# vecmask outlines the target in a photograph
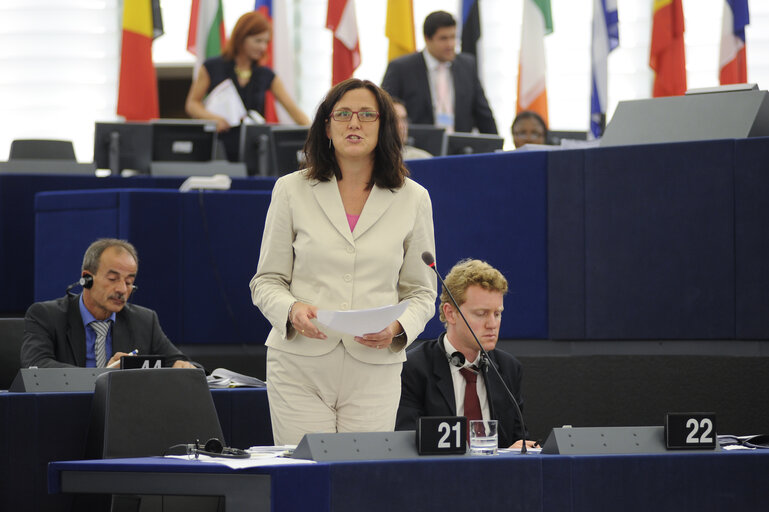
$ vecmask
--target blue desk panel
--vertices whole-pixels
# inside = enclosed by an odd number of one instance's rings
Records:
[[[502,339],[547,338],[547,241],[546,196],[547,152],[509,152],[483,155],[447,157],[409,161],[413,179],[428,189],[432,200],[435,229],[437,267],[444,277],[460,259],[475,258],[487,261],[505,275],[509,284],[509,291],[505,299],[505,311],[500,333]],[[443,329],[437,315],[428,325],[422,338],[435,338]]]
[[[44,191],[97,189],[122,187],[129,188],[154,188],[177,189],[185,178],[140,176],[129,178],[112,177],[100,178],[92,176],[68,175],[43,175],[0,173],[0,290],[4,290],[0,297],[0,313],[23,313],[33,301],[34,293],[33,285],[34,279],[35,232],[34,227],[34,198],[36,193]],[[252,177],[232,180],[232,190],[271,190],[275,178]]]
[[[244,343],[263,344],[271,327],[251,301],[248,284],[256,269],[264,223],[271,196],[271,191],[213,191],[181,193],[168,190],[107,189],[95,191],[47,192],[38,195],[36,201],[35,300],[47,300],[62,296],[68,283],[78,280],[83,252],[89,243],[100,237],[126,238],[136,246],[140,261],[136,283],[140,288],[130,300],[155,310],[168,337],[177,344],[210,343]]]
[[[48,495],[46,491],[46,467],[49,461],[78,459],[84,457],[90,418],[92,393],[0,393],[0,503],[0,510],[59,511],[68,510],[69,497]],[[258,445],[273,445],[266,389],[237,389],[211,390],[226,442],[231,446],[242,448]]]
[[[734,140],[590,149],[585,152],[585,334],[587,339],[733,339],[735,335],[735,307]]]
[[[494,457],[469,457],[423,458],[408,460],[347,462],[296,466],[277,466],[235,470],[194,461],[150,458],[59,462],[51,464],[49,475],[50,491],[59,492],[61,472],[78,471],[154,473],[159,480],[167,475],[224,474],[270,474],[272,510],[284,512],[312,510],[342,512],[410,510],[441,512],[476,510],[592,512],[598,510],[621,510],[630,512],[698,510],[707,511],[737,510],[744,512],[767,510],[769,495],[762,490],[769,475],[769,454],[765,451],[686,454],[581,456],[509,455]]]
[[[736,140],[735,153],[735,197],[740,199],[735,203],[736,269],[736,311],[737,339],[769,339],[769,138]]]

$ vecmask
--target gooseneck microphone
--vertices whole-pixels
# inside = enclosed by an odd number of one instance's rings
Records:
[[[489,354],[481,344],[472,328],[462,312],[451,291],[446,285],[436,267],[434,257],[431,252],[426,251],[422,253],[422,259],[427,266],[433,269],[456,310],[458,312],[478,346],[481,352],[481,357],[480,364],[481,368],[490,367],[493,369],[506,392],[508,397],[513,404],[516,412],[521,423],[522,431],[524,438],[522,439],[521,454],[527,454],[526,439],[526,430],[523,417],[522,412],[517,401],[494,364],[490,364]]]

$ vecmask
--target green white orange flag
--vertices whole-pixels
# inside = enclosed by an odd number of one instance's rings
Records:
[[[544,36],[552,32],[553,28],[550,0],[524,0],[518,80],[518,92],[516,106],[516,113],[526,110],[536,111],[547,123],[548,118],[546,86],[546,74]]]
[[[159,117],[158,92],[156,74],[152,59],[152,45],[154,32],[152,0],[124,0],[123,7],[121,59],[118,90],[117,113],[128,121],[145,121]]]
[[[413,7],[412,0],[388,0],[386,18],[385,35],[389,40],[388,61],[416,51],[413,15]]]
[[[197,57],[194,69],[195,75],[203,62],[208,58],[220,55],[224,48],[226,39],[223,18],[222,0],[193,0],[192,3],[187,45],[187,50]]]

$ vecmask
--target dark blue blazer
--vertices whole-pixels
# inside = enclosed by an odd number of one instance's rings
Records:
[[[444,332],[437,340],[424,341],[420,346],[408,351],[402,372],[402,393],[396,421],[396,430],[416,430],[418,418],[422,416],[456,416],[456,402],[449,364],[443,345]],[[514,407],[493,369],[488,368],[482,373],[485,382],[490,405],[491,418],[499,421],[498,429],[500,447],[508,447],[518,440],[523,438],[521,425]],[[523,405],[521,394],[522,364],[515,358],[502,350],[489,351],[490,360],[497,368],[522,409]]]
[[[388,66],[381,85],[391,96],[396,97],[404,102],[411,122],[419,124],[434,124],[433,107],[426,64],[422,52],[416,52],[391,61]],[[476,61],[474,55],[459,53],[456,57],[451,67],[454,83],[455,103],[454,107],[455,123],[454,130],[458,132],[471,132],[475,126],[482,133],[498,134],[497,127],[478,76]]]

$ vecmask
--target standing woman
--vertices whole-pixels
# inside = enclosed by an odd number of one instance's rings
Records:
[[[227,151],[228,160],[234,161],[238,160],[239,140],[237,130],[229,131],[231,127],[224,118],[206,109],[202,100],[218,85],[229,78],[235,84],[246,110],[254,110],[265,116],[265,93],[270,90],[277,101],[282,105],[297,124],[309,126],[310,120],[298,107],[288,93],[279,77],[269,68],[259,65],[259,61],[264,55],[271,38],[271,27],[267,19],[258,11],[251,11],[241,16],[236,24],[221,56],[207,59],[199,70],[187,96],[185,107],[187,114],[194,118],[215,120],[218,131]]]
[[[319,107],[305,146],[308,168],[277,179],[266,219],[257,272],[250,283],[253,301],[273,326],[267,340],[267,385],[275,445],[297,444],[305,433],[322,432],[393,431],[400,394],[400,376],[406,346],[421,333],[434,312],[437,281],[421,258],[422,251],[434,251],[432,207],[428,192],[409,178],[401,156],[401,145],[394,108],[388,94],[371,82],[351,78],[334,86]],[[335,332],[314,322],[319,308],[330,310],[356,310],[397,304],[408,299],[410,303],[401,317],[382,330],[359,337]]]

